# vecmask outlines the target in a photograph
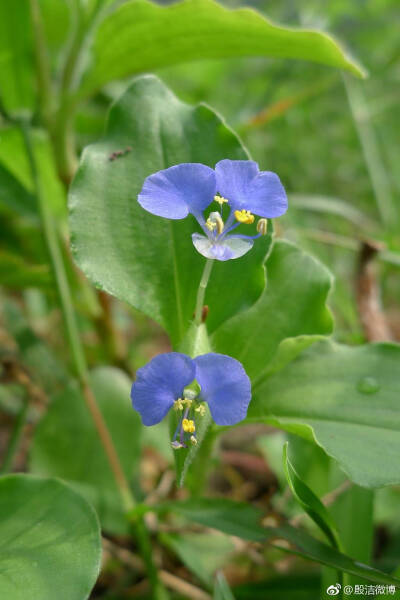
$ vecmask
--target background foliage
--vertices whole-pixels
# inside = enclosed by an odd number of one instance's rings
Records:
[[[0,362],[0,532],[0,595],[11,599],[96,598],[119,600],[128,597],[164,599],[320,598],[331,583],[396,585],[399,562],[399,346],[399,287],[400,245],[398,112],[399,42],[397,31],[398,5],[394,0],[245,2],[243,10],[236,1],[189,0],[173,5],[137,0],[22,0],[16,4],[0,0]],[[278,173],[288,192],[290,209],[244,259],[215,265],[205,299],[211,313],[200,333],[191,323],[203,261],[190,244],[194,221],[168,222],[143,212],[135,201],[145,176],[177,162],[198,161],[213,166],[220,158],[248,158]],[[129,389],[136,370],[159,352],[196,346],[232,355],[242,362],[252,380],[253,397],[246,422],[235,428],[210,428],[199,450],[177,461],[178,481],[186,476],[184,488],[177,488],[167,423],[144,429],[130,405]],[[102,536],[103,562],[100,577],[100,532]]]

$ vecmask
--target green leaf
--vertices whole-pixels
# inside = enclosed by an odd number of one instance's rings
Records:
[[[199,228],[192,216],[174,222],[150,214],[140,207],[136,199],[146,176],[161,169],[183,162],[199,162],[212,166],[222,158],[243,159],[248,158],[238,139],[208,107],[200,106],[194,108],[182,103],[155,77],[143,77],[134,82],[111,110],[105,137],[99,142],[85,149],[70,195],[70,220],[72,249],[77,262],[84,272],[97,286],[134,306],[154,319],[166,329],[175,345],[182,339],[193,317],[197,290],[205,261],[192,245],[191,234]],[[207,324],[210,331],[230,316],[254,303],[261,293],[265,283],[264,262],[271,240],[268,235],[256,242],[252,251],[240,259],[214,264],[205,300],[211,308]],[[113,161],[108,158],[113,151],[129,148],[127,154]]]
[[[100,569],[101,543],[99,523],[93,508],[79,495],[62,482],[54,479],[42,479],[26,475],[11,475],[0,478],[0,597],[8,600],[86,600],[95,583]]]
[[[207,586],[212,586],[213,578],[216,569],[222,568],[227,561],[229,554],[234,551],[234,545],[227,537],[216,534],[200,533],[191,533],[182,534],[162,533],[160,539],[164,545],[168,546],[181,560],[186,567],[192,572]]]
[[[228,354],[240,360],[251,378],[263,375],[268,368],[275,370],[282,367],[308,345],[315,341],[316,336],[332,333],[332,317],[325,304],[332,282],[332,277],[326,268],[315,259],[295,246],[283,240],[277,240],[267,261],[267,284],[262,295],[253,307],[244,314],[233,317],[218,329],[211,340],[215,351]],[[304,336],[294,340],[286,338],[295,338]],[[270,363],[274,357],[274,364]]]
[[[283,448],[283,462],[287,480],[291,490],[297,501],[311,518],[325,534],[332,546],[336,548],[340,548],[340,544],[336,525],[332,517],[320,500],[308,486],[301,480],[289,459],[288,454],[288,443],[286,442]]]
[[[358,76],[364,76],[361,67],[347,55],[335,40],[328,35],[317,31],[298,30],[275,25],[254,10],[246,8],[237,10],[227,9],[212,0],[188,0],[163,7],[145,0],[136,0],[125,3],[106,18],[99,27],[93,45],[91,66],[83,84],[82,95],[89,95],[111,80],[118,79],[142,72],[146,72],[166,66],[198,59],[223,58],[243,56],[260,56],[308,60],[347,70]]]
[[[397,457],[400,451],[400,418],[398,408],[398,401],[400,394],[400,378],[398,366],[400,359],[400,346],[393,344],[374,344],[351,348],[327,341],[317,343],[284,369],[268,378],[262,379],[253,388],[253,398],[249,408],[248,416],[251,420],[267,422],[317,442],[329,455],[337,460],[350,479],[361,486],[374,487],[400,483],[400,466]]]
[[[156,507],[150,506],[147,510],[160,512],[171,511],[197,523],[217,529],[227,534],[258,542],[268,542],[286,552],[297,554],[309,560],[323,564],[367,579],[374,582],[399,586],[400,580],[385,573],[356,561],[312,537],[303,530],[296,529],[287,524],[283,524],[277,527],[262,527],[263,512],[253,505],[220,498],[204,498],[199,500],[180,501],[164,503]]]
[[[42,475],[59,476],[68,481],[93,504],[105,529],[117,533],[127,533],[129,524],[125,521],[119,493],[103,449],[83,398],[76,387],[71,386],[53,400],[47,413],[36,429],[30,456],[30,464],[32,472]],[[130,381],[126,375],[117,369],[109,367],[101,367],[94,371],[91,378],[93,390],[98,404],[108,427],[126,476],[130,482],[137,474],[140,449],[140,440],[141,424],[137,413],[132,409],[130,399]]]
[[[213,600],[235,600],[235,599],[223,573],[219,572],[216,577],[213,598]]]

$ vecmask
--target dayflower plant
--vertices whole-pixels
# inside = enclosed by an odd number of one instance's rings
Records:
[[[219,425],[234,425],[245,418],[251,397],[251,386],[249,378],[240,362],[226,355],[209,353],[192,358],[182,353],[172,352],[158,355],[142,368],[138,369],[136,381],[132,384],[131,397],[133,406],[140,414],[144,425],[151,426],[161,421],[172,407],[181,414],[172,442],[173,448],[187,447],[188,443],[196,444],[196,421],[205,415],[207,403],[214,421]]]
[[[146,178],[137,200],[143,208],[152,214],[170,219],[182,219],[191,214],[195,217],[205,235],[197,233],[192,234],[193,243],[198,252],[207,258],[223,261],[241,257],[251,249],[255,239],[266,233],[267,227],[267,219],[281,216],[287,209],[287,196],[279,178],[274,172],[260,171],[256,162],[239,160],[235,161],[226,159],[218,162],[214,169],[199,163],[183,163],[155,173]],[[247,235],[232,232],[242,224],[251,226],[255,221],[255,216],[260,217],[256,225],[257,234]],[[215,202],[218,206],[207,215],[203,213]],[[226,221],[224,215],[225,207],[230,209]]]

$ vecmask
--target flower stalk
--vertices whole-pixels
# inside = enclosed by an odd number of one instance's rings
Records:
[[[196,325],[199,326],[202,321],[202,314],[203,308],[206,289],[208,284],[214,262],[214,259],[207,259],[202,275],[198,289],[196,301],[195,316],[194,320]]]

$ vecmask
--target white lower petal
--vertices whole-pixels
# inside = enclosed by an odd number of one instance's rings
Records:
[[[206,237],[200,234],[195,233],[191,235],[193,243],[198,252],[207,258],[224,261],[241,257],[251,249],[253,245],[253,240],[227,236],[227,237],[219,242],[212,241]]]

